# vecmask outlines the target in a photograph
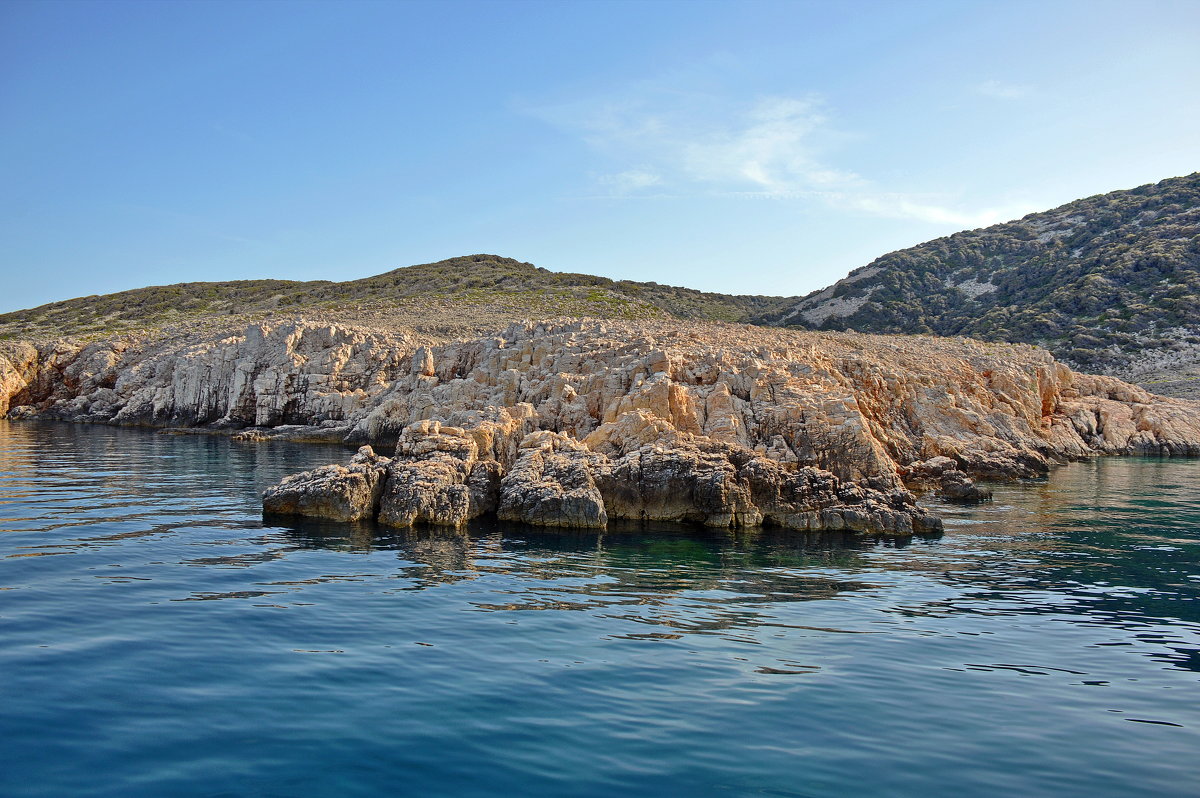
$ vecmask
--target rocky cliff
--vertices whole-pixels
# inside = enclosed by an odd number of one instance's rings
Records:
[[[0,408],[12,417],[230,430],[243,439],[283,437],[337,440],[393,451],[391,458],[363,448],[347,467],[335,465],[290,478],[266,494],[267,510],[389,523],[457,525],[484,513],[535,524],[597,527],[617,518],[693,521],[722,527],[769,523],[795,529],[841,529],[906,534],[939,526],[915,502],[907,487],[941,487],[951,496],[978,497],[968,477],[1032,476],[1065,459],[1116,453],[1200,455],[1200,403],[1158,397],[1112,378],[1076,374],[1039,348],[967,340],[790,331],[711,323],[565,321],[514,324],[496,335],[439,343],[402,332],[290,321],[266,322],[189,343],[185,338],[117,339],[90,343],[8,344],[0,353]]]

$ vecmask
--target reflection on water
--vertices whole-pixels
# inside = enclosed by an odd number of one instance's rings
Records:
[[[765,530],[735,533],[669,525],[566,532],[484,522],[462,531],[406,530],[260,517],[258,492],[287,473],[350,456],[341,447],[246,443],[79,426],[0,423],[0,689],[0,738],[13,742],[0,765],[0,793],[7,795],[390,795],[398,782],[413,794],[632,795],[1062,794],[1194,795],[1200,717],[1195,700],[1200,657],[1200,462],[1110,458],[1059,468],[1048,481],[996,486],[996,502],[974,508],[940,504],[946,535],[904,542]]]

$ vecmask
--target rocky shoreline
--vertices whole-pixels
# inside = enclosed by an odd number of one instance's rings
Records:
[[[936,531],[941,523],[916,504],[911,490],[937,490],[951,500],[976,501],[987,497],[971,480],[1043,475],[1052,464],[1099,454],[1200,455],[1200,403],[1159,397],[1113,378],[1076,374],[1036,347],[925,337],[799,332],[729,324],[662,321],[575,320],[516,323],[493,335],[441,343],[406,331],[277,319],[202,337],[119,338],[82,345],[66,341],[5,344],[0,350],[0,413],[9,417],[224,431],[244,440],[287,438],[364,445],[347,466],[332,465],[291,477],[265,494],[264,510],[350,520],[372,518],[391,526],[422,524],[457,526],[484,514],[544,526],[600,527],[615,519],[685,521],[729,528],[770,524],[798,530],[840,530],[899,535]]]

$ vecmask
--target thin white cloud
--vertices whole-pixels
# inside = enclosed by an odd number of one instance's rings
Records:
[[[972,228],[1010,219],[1035,209],[1024,205],[966,210],[939,201],[939,197],[885,191],[865,177],[830,162],[831,143],[839,138],[823,99],[815,95],[796,97],[766,97],[747,104],[735,105],[705,94],[663,91],[646,85],[619,102],[581,102],[533,111],[542,119],[575,134],[616,167],[595,178],[604,197],[736,196],[780,200],[815,201],[850,212]]]
[[[812,98],[797,99],[776,97],[762,100],[753,105],[742,118],[712,130],[696,139],[679,142],[678,151],[683,172],[692,179],[716,185],[747,184],[767,193],[785,193],[799,188],[858,179],[854,175],[833,173],[819,161],[811,139],[816,131],[828,123],[818,101]]]
[[[1028,203],[1015,203],[973,211],[964,211],[941,205],[923,201],[911,195],[895,194],[852,194],[848,195],[829,195],[829,202],[875,215],[892,218],[911,219],[937,224],[954,225],[966,228],[983,227],[1014,219],[1039,209],[1036,205]]]
[[[1006,100],[1013,100],[1025,98],[1032,93],[1032,89],[1027,86],[1003,82],[998,80],[988,80],[974,86],[973,91],[982,96]]]
[[[709,97],[650,92],[647,97],[634,101],[568,105],[536,111],[544,120],[577,133],[593,148],[618,162],[636,161],[643,165],[604,175],[598,181],[610,187],[623,189],[688,184],[719,192],[767,192],[781,195],[814,187],[849,184],[860,180],[855,174],[833,168],[822,162],[815,139],[828,133],[828,120],[818,97],[770,97],[733,109]]]
[[[655,186],[661,185],[662,179],[658,174],[642,169],[631,169],[619,173],[601,175],[597,178],[598,182],[617,193],[626,194]]]

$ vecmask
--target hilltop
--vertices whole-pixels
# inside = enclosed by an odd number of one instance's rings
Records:
[[[583,274],[555,272],[513,259],[487,254],[478,254],[396,269],[376,276],[340,282],[326,281],[246,280],[223,282],[191,282],[76,298],[0,315],[0,339],[40,339],[64,336],[92,339],[141,330],[177,326],[216,328],[276,315],[299,315],[407,328],[439,336],[480,333],[517,319],[583,316],[623,319],[670,318],[741,321],[778,311],[798,299],[718,294],[648,282],[617,280]]]
[[[760,315],[757,322],[813,329],[954,336],[1041,345],[1072,366],[1087,371],[1115,374],[1145,382],[1186,376],[1200,365],[1200,172],[1136,188],[1087,198],[1003,224],[959,233],[882,256],[828,288],[810,294],[781,313]]]

